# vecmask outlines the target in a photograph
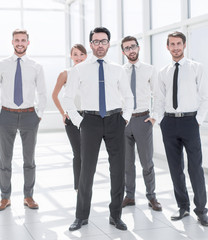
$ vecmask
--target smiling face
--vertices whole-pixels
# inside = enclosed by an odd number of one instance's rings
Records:
[[[139,56],[139,52],[140,48],[134,40],[129,41],[123,42],[122,47],[123,47],[123,51],[122,53],[127,57],[129,61],[133,64],[136,62],[137,62]]]
[[[28,39],[26,34],[18,33],[19,34],[15,34],[13,37],[12,43],[14,48],[15,54],[20,57],[21,57],[26,54],[27,47],[29,44],[30,43]]]
[[[96,57],[101,59],[101,58],[105,57],[110,46],[110,45],[109,41],[106,45],[104,45],[100,42],[98,46],[96,46],[93,42],[94,40],[98,40],[100,41],[105,39],[108,40],[108,38],[107,34],[103,32],[98,32],[100,33],[94,33],[92,37],[92,42],[90,44],[91,50],[92,48],[93,53]]]
[[[186,46],[186,43],[183,43],[183,42],[182,38],[178,37],[169,37],[169,45],[168,43],[167,48],[172,56],[172,59],[176,62],[180,61],[184,56],[184,50]]]
[[[73,48],[71,56],[71,58],[74,64],[75,65],[83,61],[87,58],[87,55],[82,52],[77,48]]]

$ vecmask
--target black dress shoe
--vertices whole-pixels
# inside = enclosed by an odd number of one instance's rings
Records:
[[[69,231],[72,231],[80,229],[82,226],[83,225],[89,224],[88,223],[88,219],[82,220],[77,218],[69,228]]]
[[[206,213],[202,214],[198,214],[197,217],[198,215],[198,221],[202,224],[200,225],[207,226],[208,226],[208,217]]]
[[[180,209],[179,210],[176,214],[175,213],[172,217],[171,215],[171,220],[175,221],[178,220],[179,220],[187,216],[189,216],[189,211],[186,210],[182,208]]]
[[[117,219],[110,217],[109,222],[112,226],[113,225],[118,229],[123,230],[127,230],[127,226],[126,225],[120,218],[115,218]]]

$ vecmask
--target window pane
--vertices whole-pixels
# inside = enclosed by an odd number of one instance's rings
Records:
[[[21,7],[21,0],[0,0],[0,7],[4,8],[5,6],[5,8],[8,7],[17,8]]]
[[[107,0],[103,0],[101,1],[102,13],[102,26],[107,28],[110,30],[111,34],[111,39],[112,41],[117,40],[118,33],[117,28],[118,30],[117,11],[117,1]]]
[[[70,33],[71,39],[71,46],[72,46],[77,43],[81,43],[80,26],[80,20],[81,22],[80,13],[80,8],[79,1],[77,1],[72,4],[71,3],[70,9],[71,25]]]
[[[191,17],[199,16],[200,15],[207,14],[208,12],[208,1],[206,0],[191,0]]]
[[[29,47],[30,54],[35,55],[65,55],[65,17],[64,12],[44,11],[25,11],[24,16],[25,28],[27,29],[30,36],[31,44]]]
[[[187,46],[190,51],[190,58],[194,60],[203,64],[207,75],[208,77],[208,55],[206,54],[205,53],[205,49],[207,49],[208,37],[208,25],[195,29],[191,29],[190,33],[190,37],[189,46]],[[208,124],[208,113],[206,117],[206,121]]]
[[[123,16],[124,32],[124,36],[130,35],[134,35],[143,31],[143,24],[142,19],[143,15],[142,10],[142,0],[130,0],[132,1],[127,0],[123,0],[123,10],[124,14]]]
[[[88,49],[90,49],[89,44],[89,35],[90,31],[94,28],[95,24],[95,7],[94,0],[89,0],[84,2],[84,18],[85,22],[84,20],[85,36],[85,47]]]
[[[152,27],[153,29],[156,28],[170,24],[180,21],[181,11],[180,0],[169,1],[165,0],[152,0]]]
[[[23,7],[26,8],[30,8],[47,9],[52,9],[50,8],[57,9],[63,9],[65,8],[65,4],[57,2],[53,0],[34,0],[36,1],[32,0],[23,0]]]
[[[52,93],[57,80],[59,73],[66,69],[65,64],[65,58],[63,57],[41,57],[39,58],[31,56],[34,59],[42,65],[44,70],[46,86],[47,88],[47,105],[46,110],[48,111],[53,110],[57,110],[52,100]],[[62,98],[62,93],[60,93],[60,101]]]
[[[13,47],[11,43],[12,39],[12,33],[16,28],[20,28],[21,26],[21,20],[20,22],[21,16],[19,11],[9,11],[3,10],[5,11],[0,11],[0,25],[1,33],[3,33],[2,37],[1,35],[0,54],[2,56],[7,56],[13,53]],[[5,23],[6,21],[6,25]]]
[[[120,48],[120,46],[116,45],[112,46],[111,46],[108,51],[107,56],[109,59],[110,60],[117,63],[121,62],[118,60],[120,60],[119,57],[119,51],[121,51]]]

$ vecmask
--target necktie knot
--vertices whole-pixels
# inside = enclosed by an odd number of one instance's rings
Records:
[[[180,65],[177,61],[175,64],[176,68],[177,67]]]
[[[103,64],[103,61],[105,60],[99,59],[96,61],[100,64]]]

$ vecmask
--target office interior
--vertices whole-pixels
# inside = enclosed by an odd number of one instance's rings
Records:
[[[158,71],[172,60],[166,46],[167,35],[174,31],[181,31],[187,36],[187,46],[185,52],[185,56],[203,64],[208,76],[208,0],[202,0],[0,0],[0,27],[1,31],[0,58],[4,58],[13,54],[12,39],[12,31],[17,28],[26,28],[30,36],[30,43],[27,54],[43,65],[47,89],[47,106],[40,124],[36,153],[37,173],[36,181],[35,198],[41,208],[37,211],[26,210],[22,203],[22,165],[21,142],[18,135],[15,143],[13,165],[13,191],[11,207],[0,213],[0,239],[14,240],[18,238],[22,240],[41,239],[87,239],[93,240],[120,239],[188,239],[195,240],[208,238],[208,229],[199,225],[194,214],[189,218],[174,223],[170,221],[170,215],[177,207],[175,202],[160,129],[157,122],[154,127],[154,160],[156,172],[157,193],[158,197],[163,206],[163,213],[155,213],[148,208],[145,196],[145,189],[142,177],[141,167],[137,155],[137,179],[136,206],[130,207],[123,210],[123,219],[129,225],[128,232],[120,232],[108,225],[108,205],[110,200],[109,183],[108,158],[104,144],[102,144],[94,184],[92,207],[89,224],[77,232],[69,233],[68,228],[74,219],[76,200],[76,193],[73,189],[72,150],[66,135],[62,117],[55,106],[52,99],[52,92],[60,72],[73,66],[70,57],[70,48],[77,43],[81,43],[87,48],[88,56],[92,55],[89,45],[89,31],[98,26],[107,27],[111,32],[111,46],[108,53],[110,59],[120,64],[125,64],[126,60],[122,54],[120,44],[123,37],[130,35],[137,37],[140,47],[140,60],[155,66]],[[204,122],[200,127],[203,155],[203,164],[207,187],[208,181],[208,114]],[[187,179],[188,190],[192,201],[193,194],[189,180]],[[62,102],[63,90],[59,95]]]

